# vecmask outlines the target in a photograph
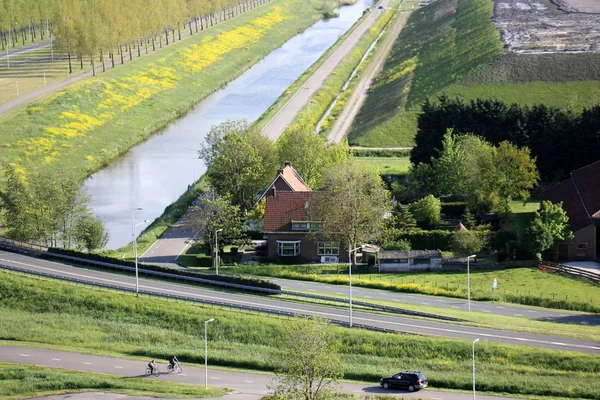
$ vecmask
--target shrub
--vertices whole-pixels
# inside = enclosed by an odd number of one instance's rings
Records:
[[[449,202],[445,203],[441,203],[441,211],[443,215],[447,218],[458,219],[462,218],[463,214],[465,213],[465,209],[468,203],[465,202]]]
[[[449,245],[453,232],[438,230],[424,231],[426,230],[412,230],[401,233],[396,239],[407,241],[411,244],[411,249],[430,250],[438,249],[444,251],[449,251],[450,247]]]
[[[212,267],[213,265],[213,258],[210,256],[203,254],[197,254],[196,257],[196,266],[201,267]]]

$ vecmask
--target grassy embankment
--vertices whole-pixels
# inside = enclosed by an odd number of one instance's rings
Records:
[[[279,351],[279,334],[284,320],[160,300],[150,301],[146,298],[106,291],[102,292],[57,281],[43,281],[0,271],[0,339],[5,343],[47,347],[141,359],[162,358],[175,352],[184,363],[203,363],[203,338],[199,337],[197,329],[206,318],[216,317],[210,329],[211,364],[267,371],[274,371],[274,354]],[[467,341],[381,333],[334,327],[346,378],[374,382],[398,368],[419,369],[427,375],[433,388],[470,390],[471,384],[471,342]],[[517,394],[530,398],[534,395],[573,398],[593,398],[600,390],[600,383],[596,378],[600,370],[600,358],[590,355],[496,344],[483,341],[478,346],[478,391]]]
[[[391,55],[378,77],[350,133],[350,144],[365,146],[411,146],[416,129],[416,116],[422,102],[427,98],[443,93],[469,100],[479,97],[496,99],[510,103],[526,104],[543,103],[548,105],[578,110],[600,103],[599,68],[600,54],[581,54],[501,55],[502,45],[492,20],[492,1],[464,0],[440,0],[412,13],[407,25],[394,45]]]
[[[119,377],[111,375],[72,371],[54,368],[48,368],[28,365],[0,362],[0,399],[18,399],[66,393],[96,391],[118,393],[134,396],[145,396],[175,398],[211,398],[223,396],[227,392],[225,389],[210,387],[205,389],[202,385],[193,385],[138,378],[124,377]]]
[[[551,308],[592,312],[600,312],[600,288],[592,283],[531,268],[518,268],[505,270],[485,271],[471,271],[471,298],[475,300],[492,300],[491,282],[496,277],[499,283],[496,295],[498,301]],[[353,286],[381,289],[385,290],[460,298],[467,298],[465,272],[427,273],[407,273],[393,274],[361,274],[353,277]],[[223,272],[304,280],[331,284],[348,285],[348,277],[344,266],[338,267],[340,274],[323,274],[323,271],[332,271],[332,266],[314,265],[281,266],[277,265],[239,265],[239,266],[223,268]]]
[[[135,144],[145,139],[174,119],[182,115],[201,99],[237,76],[271,51],[314,22],[322,1],[275,0],[267,4],[172,45],[162,51],[131,62],[127,66],[106,72],[100,76],[72,86],[49,98],[0,117],[0,161],[9,161],[20,167],[23,172],[42,168],[73,172],[81,179],[104,166]]]

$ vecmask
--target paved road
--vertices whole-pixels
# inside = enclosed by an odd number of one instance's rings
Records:
[[[480,328],[426,320],[418,320],[405,317],[370,313],[356,310],[353,314],[353,322],[357,324],[396,331],[471,340],[478,338],[486,341],[551,349],[572,351],[595,354],[600,354],[600,343],[592,341],[523,333],[509,332],[493,329]],[[204,288],[157,281],[140,278],[139,285],[141,291],[150,291],[173,295],[185,296],[189,298],[209,300],[227,304],[257,307],[303,315],[319,315],[325,318],[347,322],[349,318],[347,310],[332,307],[307,304],[299,304],[271,298],[219,292]],[[74,267],[63,264],[0,251],[0,263],[6,265],[49,274],[74,278],[87,282],[101,283],[131,289],[135,287],[135,277]]]
[[[52,46],[50,40],[45,41],[41,42],[24,47],[14,50],[8,52],[9,62],[11,57],[18,55],[23,54],[43,48]],[[0,60],[6,60],[7,57],[6,52],[0,52]]]
[[[6,346],[0,348],[0,360],[10,362],[20,363],[82,371],[102,373],[120,376],[133,377],[194,384],[205,384],[205,369],[184,365],[182,374],[162,374],[158,377],[146,377],[144,372],[147,362],[113,358],[45,349]],[[208,375],[209,385],[232,389],[237,392],[237,396],[226,396],[227,399],[245,400],[257,399],[268,393],[267,385],[272,382],[274,376],[266,374],[254,374],[224,370],[208,369]],[[454,393],[438,391],[429,389],[415,393],[410,393],[402,391],[386,391],[379,387],[378,383],[366,385],[362,384],[344,383],[341,390],[347,393],[366,394],[398,394],[405,398],[428,398],[450,400],[472,400],[472,394]],[[477,395],[480,400],[506,400],[506,397],[485,396]],[[166,363],[159,364],[160,371],[166,371]]]
[[[329,135],[328,141],[331,143],[338,143],[345,137],[367,96],[369,88],[375,75],[379,72],[383,63],[389,55],[393,44],[403,28],[410,13],[404,11],[398,17],[387,36],[376,51],[374,58],[364,72],[359,83],[348,102],[346,106],[338,117]]]
[[[323,84],[328,77],[332,74],[338,65],[352,50],[365,33],[369,30],[381,15],[381,11],[376,9],[374,5],[373,10],[317,70],[265,126],[261,131],[273,141],[277,140],[302,109]],[[382,0],[380,5],[386,7],[390,0]]]
[[[471,310],[481,312],[494,314],[537,319],[552,320],[568,322],[578,322],[584,325],[600,325],[600,314],[596,315],[573,313],[566,311],[553,311],[525,306],[511,306],[504,303],[500,305],[488,302],[471,301]],[[468,310],[466,299],[456,299],[437,296],[393,292],[367,288],[353,287],[353,296],[371,300],[395,301],[400,303],[447,308],[462,310]],[[347,286],[284,279],[268,278],[272,282],[279,284],[283,289],[340,295],[347,295],[349,290]]]

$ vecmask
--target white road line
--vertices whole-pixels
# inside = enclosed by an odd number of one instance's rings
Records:
[[[564,346],[566,345],[565,343],[557,342],[551,342],[552,344]]]
[[[121,366],[116,366],[113,368],[122,369],[124,368]]]
[[[500,306],[496,306],[496,308],[500,309],[504,309],[506,307]]]
[[[325,286],[326,289],[331,289],[331,286]]]
[[[370,296],[365,296],[363,297],[371,299],[374,297]]]
[[[178,374],[182,376],[187,376],[187,374],[182,373]]]
[[[512,314],[515,316],[521,317],[524,315],[518,314]]]
[[[57,361],[61,361],[61,359],[57,358],[52,358],[52,360]]]
[[[246,380],[243,382],[248,383],[254,383],[254,381],[250,381]]]
[[[452,308],[456,309],[460,309],[460,307],[456,306],[452,306]]]
[[[335,294],[342,295],[345,293],[339,292],[335,292]]]
[[[211,379],[217,380],[221,380],[220,379],[219,377],[211,377]]]
[[[91,365],[92,363],[87,362],[83,362],[84,365]]]
[[[482,312],[488,313],[492,313],[491,312],[490,310],[482,310]]]
[[[31,355],[25,354],[20,354],[20,356],[24,357],[28,357]]]
[[[424,302],[423,302],[420,304],[426,305],[430,305],[430,303]]]
[[[300,282],[298,282],[298,285],[304,285],[304,283]]]
[[[532,310],[526,310],[531,313],[535,313],[538,311]]]

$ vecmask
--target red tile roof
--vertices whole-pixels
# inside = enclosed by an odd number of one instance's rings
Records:
[[[548,200],[554,203],[563,202],[563,208],[567,213],[572,230],[577,231],[593,223],[593,219],[600,217],[600,161],[579,169],[572,172],[570,178],[554,186],[543,192],[540,196],[541,200]]]
[[[306,205],[310,200],[314,192],[288,192],[278,191],[274,195],[268,194],[266,197],[266,202],[264,222],[264,232],[285,231],[291,231],[291,221],[304,221],[308,218]]]

